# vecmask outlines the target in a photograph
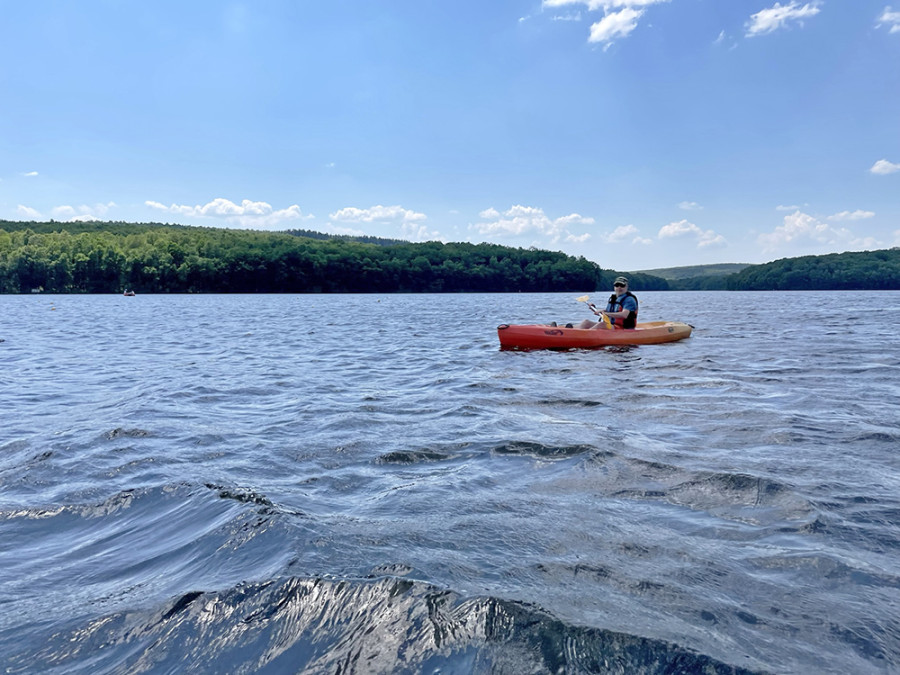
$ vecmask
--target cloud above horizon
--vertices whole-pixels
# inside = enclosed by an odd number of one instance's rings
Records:
[[[479,214],[480,218],[486,222],[471,224],[468,228],[483,235],[506,236],[519,236],[529,234],[538,234],[550,237],[550,242],[554,244],[563,241],[574,243],[581,243],[590,239],[590,233],[575,234],[569,229],[577,225],[589,225],[594,223],[594,219],[574,213],[554,219],[547,216],[542,208],[515,205],[502,213],[493,208],[486,209]]]
[[[784,217],[783,224],[775,228],[772,232],[760,234],[757,239],[766,253],[775,253],[783,251],[786,246],[812,243],[827,247],[874,248],[881,244],[875,237],[860,237],[844,227],[835,228],[811,215],[798,211]],[[835,220],[858,219],[842,217],[849,212],[844,212],[830,218]],[[866,214],[870,212],[854,212],[855,213]],[[862,218],[867,218],[864,214]]]
[[[268,203],[243,199],[240,205],[224,198],[217,198],[205,204],[192,206],[173,204],[168,206],[156,201],[145,201],[145,205],[153,209],[177,215],[195,218],[220,218],[231,224],[236,224],[241,227],[265,229],[270,229],[289,221],[293,220],[313,218],[311,215],[303,215],[298,205],[292,205],[284,209],[276,210]]]
[[[399,205],[389,206],[376,205],[366,209],[350,207],[343,208],[329,215],[329,220],[350,223],[416,223],[428,219],[425,214],[406,209]]]
[[[703,230],[695,224],[683,219],[684,220],[670,223],[664,226],[658,231],[658,239],[671,239],[692,238],[696,240],[698,248],[710,248],[723,246],[727,243],[725,237],[712,230]]]
[[[774,6],[751,15],[746,34],[749,37],[768,34],[782,28],[786,28],[793,23],[798,23],[802,25],[803,20],[817,15],[820,11],[819,7],[820,2],[816,1],[807,3],[801,6],[797,1],[793,0],[786,6],[776,2]]]
[[[110,210],[118,205],[111,201],[105,204],[97,204],[93,206],[83,205],[78,206],[64,205],[53,207],[50,212],[52,219],[64,222],[82,222],[103,220]],[[17,215],[30,220],[40,220],[45,217],[39,210],[20,204],[17,208]]]

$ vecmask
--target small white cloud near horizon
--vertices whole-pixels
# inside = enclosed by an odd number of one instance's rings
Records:
[[[877,21],[876,28],[879,28],[883,26],[889,26],[889,34],[900,33],[900,11],[893,11],[891,7],[887,6]]]
[[[802,25],[803,20],[815,16],[820,12],[818,0],[800,6],[796,0],[792,0],[789,4],[785,5],[776,2],[774,6],[751,15],[750,21],[748,22],[746,36],[751,37],[768,34],[782,28],[786,28],[792,21]]]
[[[900,171],[900,164],[891,162],[885,159],[882,159],[875,162],[875,164],[869,169],[870,173],[878,175],[888,175]]]
[[[71,222],[81,222],[102,220],[113,207],[117,206],[113,201],[106,204],[97,204],[93,206],[83,205],[76,207],[65,205],[55,207],[50,211],[54,219],[63,220],[67,220]]]
[[[345,207],[329,215],[329,219],[333,221],[356,223],[371,223],[375,222],[384,223],[415,223],[428,219],[425,214],[406,209],[398,205],[390,206],[375,205],[367,209],[362,209],[354,207]]]
[[[683,201],[678,204],[678,208],[682,210],[693,211],[698,211],[703,210],[703,206],[696,202],[690,201]]]
[[[35,177],[39,175],[40,174],[36,171],[32,171],[28,172],[24,172],[21,176],[28,177]]]
[[[35,209],[21,204],[17,206],[17,214],[22,217],[31,220],[38,220],[42,219],[41,213]]]
[[[789,246],[806,246],[811,242],[823,247],[847,250],[848,248],[863,249],[877,248],[881,243],[873,237],[858,237],[845,228],[835,228],[800,210],[784,217],[783,224],[775,228],[772,232],[760,234],[757,239],[765,253],[783,252]]]
[[[727,243],[725,237],[711,230],[703,230],[695,224],[685,220],[670,223],[659,230],[658,239],[675,238],[681,238],[690,237],[696,239],[698,248],[706,248],[723,246]]]
[[[866,219],[874,217],[876,215],[874,212],[861,210],[857,210],[852,212],[848,211],[840,212],[827,217],[827,220],[834,221],[854,221]]]
[[[777,205],[775,211],[788,211],[792,212],[796,211],[800,209],[800,207],[796,205]]]
[[[550,242],[555,244],[562,240],[576,243],[589,240],[590,235],[585,233],[577,234],[570,231],[570,227],[577,225],[589,225],[594,223],[594,219],[575,213],[553,219],[547,216],[541,208],[516,205],[502,213],[492,207],[481,211],[479,217],[490,222],[470,224],[469,229],[484,235],[507,236],[519,236],[534,232],[550,237]]]
[[[230,223],[235,223],[239,226],[247,228],[270,229],[289,221],[300,219],[312,219],[313,215],[303,215],[298,205],[293,205],[285,209],[274,210],[272,206],[265,202],[256,202],[245,199],[239,205],[225,198],[217,198],[204,205],[191,206],[174,204],[167,206],[159,202],[149,200],[145,201],[145,205],[153,209],[188,217],[213,218],[223,218]]]

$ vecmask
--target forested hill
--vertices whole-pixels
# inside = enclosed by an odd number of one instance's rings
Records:
[[[0,293],[26,293],[36,290],[54,293],[108,293],[131,289],[139,293],[224,292],[464,292],[589,291],[609,289],[617,271],[601,269],[596,263],[556,252],[481,244],[427,242],[418,243],[372,238],[337,237],[304,231],[272,232],[193,227],[168,224],[24,222],[0,221]],[[634,287],[644,290],[666,290],[669,284],[662,278],[641,274],[632,276]]]
[[[900,249],[894,249],[787,258],[756,265],[738,265],[726,264],[650,270],[644,270],[648,274],[659,275],[667,280],[671,290],[900,290]]]
[[[855,252],[781,259],[770,263],[748,267],[735,274],[725,277],[725,287],[729,290],[900,290],[900,247],[891,249],[861,252]]]

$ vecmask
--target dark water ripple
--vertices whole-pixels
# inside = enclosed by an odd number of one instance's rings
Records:
[[[577,317],[579,304],[567,295],[403,296],[152,296],[122,297],[0,296],[0,610],[0,662],[3,672],[317,672],[888,673],[900,670],[900,458],[900,338],[900,293],[874,293],[877,307],[856,325],[842,319],[848,293],[642,293],[645,316],[687,320],[697,327],[690,341],[644,348],[558,353],[498,351],[496,324]]]

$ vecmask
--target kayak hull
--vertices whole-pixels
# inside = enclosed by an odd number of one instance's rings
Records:
[[[497,328],[501,349],[531,350],[536,349],[588,349],[621,345],[641,345],[673,342],[690,337],[692,328],[689,324],[669,321],[638,323],[634,329],[588,329],[557,327],[545,325],[501,325]]]

